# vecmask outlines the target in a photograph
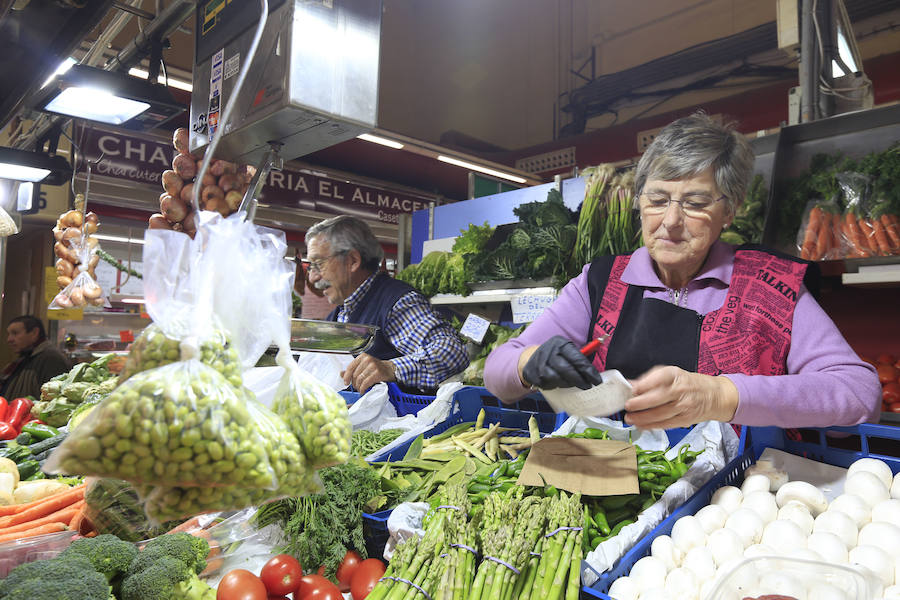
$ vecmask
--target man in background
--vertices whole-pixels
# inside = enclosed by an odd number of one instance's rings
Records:
[[[43,383],[55,376],[70,370],[70,364],[64,355],[51,344],[47,338],[43,324],[39,319],[31,315],[23,315],[12,319],[7,328],[7,343],[18,356],[0,374],[0,395],[10,400],[19,397],[32,396],[36,399],[40,398],[40,389]]]
[[[382,248],[366,223],[358,218],[344,215],[322,221],[310,228],[306,235],[309,281],[318,289],[322,290],[331,304],[337,306],[327,320],[374,325],[379,328],[371,348],[353,360],[343,374],[345,383],[352,384],[357,391],[364,392],[376,383],[394,381],[403,387],[423,391],[433,390],[445,379],[463,370],[469,364],[465,345],[450,325],[435,312],[427,298],[406,283],[397,280],[379,269],[384,255]]]

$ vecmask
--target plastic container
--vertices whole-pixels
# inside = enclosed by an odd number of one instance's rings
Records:
[[[338,394],[344,398],[348,407],[354,404],[361,396],[360,392],[348,391],[340,391]]]
[[[0,544],[0,579],[4,578],[18,565],[34,561],[54,558],[68,547],[74,539],[78,538],[78,532],[71,530],[58,532],[11,541]]]
[[[881,586],[878,582],[847,566],[794,558],[760,556],[742,560],[720,580],[704,600],[740,600],[747,598],[755,599],[761,596],[779,594],[790,597],[817,600],[840,598],[844,600],[868,600],[880,594]]]
[[[421,409],[429,405],[437,397],[432,395],[416,395],[408,393],[402,391],[397,384],[393,382],[388,382],[388,398],[394,406],[397,412],[398,417],[417,414]]]
[[[632,548],[611,570],[601,575],[592,586],[581,588],[584,596],[610,600],[606,593],[613,581],[628,574],[636,561],[649,554],[652,541],[660,535],[670,535],[674,522],[683,516],[692,515],[709,503],[714,492],[719,488],[726,485],[741,486],[745,470],[757,460],[765,449],[770,447],[829,464],[846,467],[856,460],[868,456],[884,460],[894,473],[900,472],[900,458],[879,452],[870,452],[870,447],[892,448],[895,453],[900,453],[900,428],[873,424],[863,424],[859,426],[806,429],[801,432],[819,441],[797,441],[789,439],[784,430],[776,427],[742,427],[739,455],[703,486],[689,499]]]

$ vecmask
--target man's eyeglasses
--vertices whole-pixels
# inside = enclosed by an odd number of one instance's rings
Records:
[[[703,217],[708,216],[714,204],[724,199],[724,195],[715,199],[708,195],[702,194],[691,194],[683,196],[680,200],[673,200],[671,196],[661,193],[654,192],[642,194],[642,196],[645,200],[641,210],[648,215],[659,215],[665,213],[670,203],[674,202],[679,205],[686,216],[691,217]]]
[[[309,261],[308,272],[314,272],[321,273],[325,265],[332,259],[345,253],[341,252],[340,253],[336,253],[324,258]]]

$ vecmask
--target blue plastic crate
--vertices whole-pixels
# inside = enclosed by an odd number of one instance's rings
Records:
[[[345,400],[348,407],[352,405],[361,397],[360,393],[352,391],[340,391],[339,393]]]
[[[770,447],[829,464],[846,467],[859,458],[868,457],[878,458],[885,461],[895,473],[900,472],[900,458],[894,454],[870,453],[869,448],[878,440],[886,441],[885,447],[893,447],[895,454],[900,454],[900,428],[881,425],[863,424],[858,426],[803,430],[818,438],[818,442],[790,440],[784,430],[776,427],[742,427],[739,455],[702,487],[690,498],[633,547],[611,570],[605,573],[589,588],[582,588],[582,596],[609,600],[607,592],[613,581],[628,574],[636,561],[649,554],[652,542],[658,535],[670,535],[674,522],[683,516],[692,515],[709,503],[715,491],[724,485],[741,485],[745,470],[757,460],[765,449]],[[859,449],[835,447],[853,445],[858,440]]]
[[[566,418],[565,414],[554,413],[539,394],[530,396],[512,405],[504,405],[484,388],[468,386],[457,391],[452,400],[450,417],[424,433],[425,438],[440,434],[456,424],[475,421],[480,410],[485,409],[485,425],[497,423],[504,427],[515,428],[527,433],[528,421],[531,416],[535,416],[541,434],[548,434],[555,430]],[[400,460],[404,457],[412,442],[412,440],[376,457],[372,462]],[[515,432],[507,432],[507,435],[516,435]]]
[[[383,552],[389,536],[387,521],[392,511],[386,510],[371,514],[363,513],[364,534],[366,543],[366,549],[369,557],[382,558]]]
[[[415,415],[423,408],[429,405],[437,397],[432,395],[417,395],[403,392],[395,382],[388,382],[388,398],[395,408],[397,412],[398,417],[408,415]]]

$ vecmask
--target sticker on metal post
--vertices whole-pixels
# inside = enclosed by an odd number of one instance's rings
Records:
[[[461,335],[469,338],[478,344],[482,343],[484,337],[490,326],[490,321],[479,316],[471,312],[467,317],[460,331]]]
[[[210,141],[218,128],[222,101],[221,95],[223,76],[224,48],[218,51],[213,57],[211,62],[209,107],[207,120],[208,130]]]
[[[540,316],[547,307],[551,305],[555,298],[553,295],[533,295],[523,294],[514,296],[510,299],[512,314],[512,319],[514,323],[519,324],[530,323]]]

